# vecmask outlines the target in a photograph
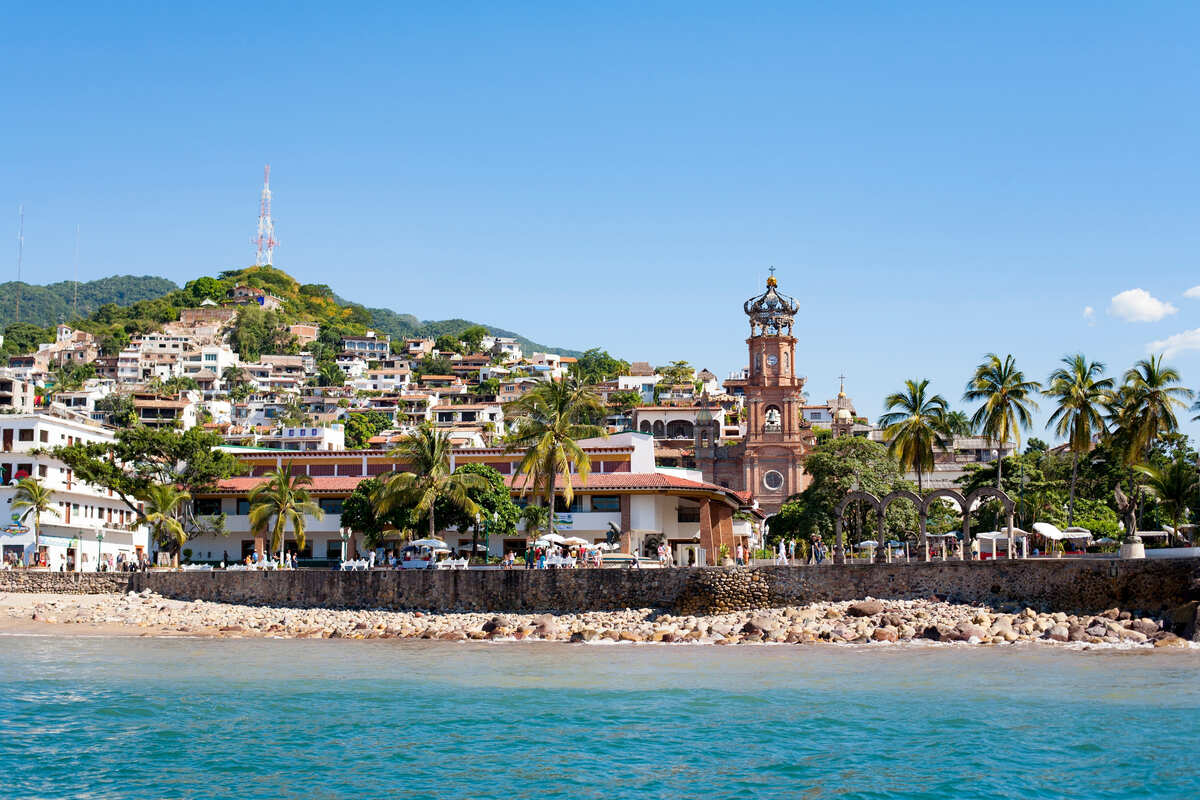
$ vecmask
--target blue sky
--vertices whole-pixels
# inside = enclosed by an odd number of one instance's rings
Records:
[[[862,4],[853,13],[827,4],[327,4],[212,3],[184,10],[171,4],[28,4],[8,8],[0,39],[4,125],[0,126],[0,196],[15,237],[17,205],[26,204],[25,278],[38,283],[70,278],[75,224],[81,227],[81,278],[152,273],[180,280],[250,263],[262,165],[271,162],[280,266],[304,281],[328,283],[348,298],[429,318],[463,316],[519,331],[539,341],[580,349],[598,344],[631,361],[684,359],[722,375],[745,362],[743,299],[759,291],[772,264],[785,291],[802,300],[798,364],[814,398],[832,397],[843,369],[860,412],[877,417],[885,394],[919,375],[956,403],[972,366],[988,351],[1014,354],[1025,370],[1043,379],[1062,355],[1079,350],[1121,371],[1157,342],[1174,342],[1170,360],[1200,389],[1200,300],[1184,293],[1200,283],[1200,165],[1197,160],[1200,71],[1195,45],[1200,10],[1195,4],[1009,4],[991,11],[960,3]]]

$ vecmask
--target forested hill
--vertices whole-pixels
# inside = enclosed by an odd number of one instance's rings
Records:
[[[15,282],[0,284],[0,328],[5,335],[0,357],[35,350],[39,343],[54,341],[54,328],[60,321],[97,335],[104,355],[113,355],[138,334],[159,329],[163,323],[178,319],[181,308],[201,305],[205,300],[224,302],[227,291],[242,283],[271,292],[285,301],[281,311],[264,315],[260,309],[234,327],[234,345],[244,356],[266,352],[286,352],[297,348],[285,330],[288,322],[318,322],[327,345],[333,347],[343,334],[358,334],[370,328],[397,338],[448,334],[457,336],[478,323],[463,319],[430,321],[380,308],[371,308],[339,298],[327,284],[301,284],[289,275],[271,266],[222,271],[215,277],[198,277],[181,288],[169,280],[155,277],[115,276],[78,284],[78,315],[71,313],[75,283],[67,281],[43,286],[21,283],[20,324],[14,325],[17,295]],[[483,324],[492,335],[517,338],[526,352],[547,351],[570,356],[580,355],[577,351],[540,345],[513,332]]]
[[[71,322],[73,318],[73,301],[77,286],[77,308],[79,317],[89,317],[104,304],[113,303],[123,306],[131,305],[139,301],[160,298],[179,288],[174,282],[160,277],[121,275],[83,282],[64,281],[47,285],[32,285],[24,282],[20,283],[20,321],[43,327],[50,327],[62,322]],[[11,281],[0,283],[0,330],[15,321],[18,283]]]
[[[494,336],[515,338],[521,345],[524,353],[539,352],[550,352],[565,356],[579,357],[582,351],[560,348],[537,343],[517,333],[485,323],[478,323],[464,319],[430,320],[421,320],[410,314],[400,314],[387,309],[377,308],[366,308],[371,315],[374,328],[381,332],[390,334],[393,338],[422,337],[430,337],[435,338],[443,334],[458,335],[466,329],[476,325],[482,325]],[[348,301],[338,298],[343,304],[353,305]]]

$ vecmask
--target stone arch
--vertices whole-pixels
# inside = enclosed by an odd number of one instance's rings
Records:
[[[652,435],[656,438],[662,438],[664,435],[664,423],[660,420],[653,421],[652,430]]]
[[[640,424],[639,429],[641,433],[650,434],[652,433],[652,426],[650,420],[642,420]]]
[[[672,439],[688,439],[693,438],[695,432],[695,428],[692,422],[685,420],[672,420],[666,426],[666,437]]]
[[[924,504],[921,497],[909,490],[896,490],[881,498],[880,516],[885,519],[887,510],[894,501],[901,500],[907,500],[912,503],[917,513],[919,524],[919,544],[924,549],[925,537],[925,529],[923,512]],[[882,558],[888,562],[891,558],[891,548],[881,540],[884,552]]]
[[[835,541],[834,564],[844,564],[845,560],[843,533],[843,517],[848,506],[853,502],[864,502],[875,509],[878,523],[878,529],[882,537],[883,529],[883,507],[879,499],[874,495],[866,491],[856,490],[847,493],[845,497],[839,503],[835,510]]]
[[[930,556],[927,535],[928,513],[934,502],[939,499],[947,499],[952,501],[959,507],[963,522],[965,540],[969,526],[969,521],[967,511],[967,501],[961,493],[953,489],[937,489],[926,494],[919,509],[919,516],[920,532],[925,561],[930,561]],[[942,557],[945,558],[945,551]]]
[[[1007,556],[1012,559],[1013,549],[1013,538],[1012,534],[1015,503],[1004,491],[998,488],[985,486],[974,490],[965,497],[963,514],[964,524],[964,530],[963,559],[973,557],[970,546],[969,527],[969,517],[971,509],[985,498],[994,499],[999,501],[1007,521],[1007,528],[1009,532],[1007,544]]]
[[[766,406],[763,411],[763,418],[762,428],[764,432],[781,432],[783,427],[783,416],[782,409],[777,405],[772,403]]]

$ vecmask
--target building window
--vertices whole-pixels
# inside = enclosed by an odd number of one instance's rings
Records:
[[[236,516],[248,516],[249,512],[249,499],[238,499],[236,507]]]
[[[577,513],[582,512],[582,497],[579,495],[574,495],[572,499],[572,503],[568,506],[562,496],[555,497],[555,513]]]
[[[776,491],[782,488],[784,484],[784,477],[779,471],[772,470],[767,472],[763,476],[763,485],[769,490]]]
[[[49,434],[47,430],[43,430],[39,431],[39,440],[44,443],[48,443],[49,439]],[[75,403],[77,406],[83,403]]]
[[[38,469],[39,477],[44,478],[48,477],[48,467],[45,465],[39,465]]]
[[[221,513],[221,501],[217,498],[199,498],[194,501],[194,511],[197,516],[214,516]]]
[[[322,498],[318,500],[319,507],[325,514],[341,514],[343,510],[344,499],[340,498]]]
[[[620,511],[620,500],[619,496],[605,496],[593,495],[591,498],[591,510],[594,512],[616,512]]]
[[[697,506],[690,506],[680,505],[677,509],[677,522],[682,523],[700,523],[700,508]]]
[[[34,439],[34,433],[33,429],[20,429],[18,432],[18,441],[27,442],[32,442]]]

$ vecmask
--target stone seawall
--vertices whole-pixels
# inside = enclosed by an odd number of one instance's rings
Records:
[[[20,569],[0,571],[0,592],[23,593],[94,594],[122,593],[128,590],[131,576],[127,573],[67,573]]]
[[[871,597],[889,599],[937,597],[957,602],[992,604],[1017,603],[1053,610],[1093,612],[1115,607],[1157,612],[1200,597],[1200,558],[1133,561],[1082,559],[804,567],[711,568],[660,570],[489,571],[257,572],[154,572],[127,576],[79,576],[85,578],[116,578],[135,590],[147,588],[168,597],[278,606],[500,611],[580,611],[654,607],[696,613]],[[23,591],[58,591],[50,588]]]

